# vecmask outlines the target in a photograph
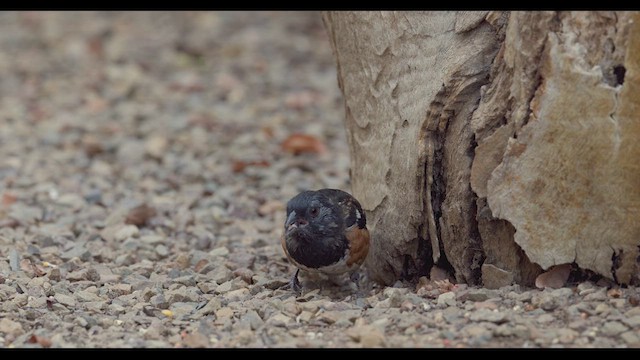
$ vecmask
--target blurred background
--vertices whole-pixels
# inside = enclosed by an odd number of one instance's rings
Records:
[[[129,331],[138,335],[138,326],[154,318],[141,310],[145,306],[170,309],[175,322],[195,309],[218,285],[235,281],[226,291],[253,284],[268,292],[287,282],[292,271],[279,246],[286,201],[301,190],[331,187],[349,190],[349,157],[343,123],[344,108],[338,86],[334,58],[318,12],[1,12],[0,19],[0,287],[10,285],[0,307],[0,318],[14,314],[16,322],[33,321],[17,326],[25,332],[0,332],[0,343],[25,344],[28,329],[57,329],[66,314],[95,319],[88,326],[73,330],[98,334],[103,330],[99,319],[116,317],[125,322],[122,328],[109,330],[110,345],[142,346],[139,337],[122,335]],[[60,346],[90,346],[94,340],[64,331],[40,334]],[[76,294],[91,291],[101,303],[90,307]],[[166,303],[157,298],[168,288],[184,292]],[[168,344],[181,327],[166,334],[156,346]],[[31,295],[22,299],[14,288]],[[127,318],[141,318],[128,324]]]
[[[5,12],[0,15],[0,188],[3,194],[1,221],[22,224],[59,222],[62,226],[73,225],[78,232],[95,224],[80,217],[89,216],[97,220],[117,208],[146,203],[158,210],[157,224],[176,222],[176,213],[191,211],[197,223],[214,232],[212,216],[246,219],[273,215],[265,207],[281,208],[276,202],[284,202],[300,190],[321,187],[348,188],[348,154],[342,121],[343,111],[332,53],[318,12]]]

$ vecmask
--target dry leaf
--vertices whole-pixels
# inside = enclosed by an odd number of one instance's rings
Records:
[[[568,279],[571,269],[571,264],[563,264],[551,267],[547,272],[541,274],[536,278],[535,283],[536,287],[541,288],[559,288],[563,287]]]
[[[617,298],[621,297],[622,293],[622,291],[618,288],[612,288],[607,291],[607,295],[610,297]]]
[[[265,160],[262,160],[258,161],[247,161],[249,162],[241,161],[234,161],[232,164],[232,170],[234,173],[238,173],[243,172],[245,168],[249,166],[266,167],[270,166],[269,162]]]
[[[9,206],[16,202],[17,201],[17,197],[11,193],[5,192],[2,196],[2,205],[5,206]]]
[[[315,137],[310,135],[304,134],[292,134],[286,139],[282,142],[281,146],[284,151],[296,155],[303,153],[312,153],[321,154],[326,152],[326,148],[324,144],[319,140]]]
[[[207,259],[202,259],[198,261],[195,266],[194,269],[198,274],[209,262]]]
[[[29,343],[35,344],[36,343],[43,347],[44,348],[49,348],[52,344],[51,340],[47,338],[41,337],[34,334],[35,335],[31,335],[31,337],[26,341]]]
[[[145,204],[143,204],[134,208],[130,210],[125,220],[125,223],[130,225],[143,226],[147,223],[147,221],[156,215],[156,209]]]
[[[104,152],[104,148],[102,144],[98,138],[92,135],[86,135],[82,140],[82,145],[85,152],[88,157],[92,157]]]
[[[174,315],[172,311],[166,309],[161,311],[162,314],[168,317],[173,317],[173,315]]]

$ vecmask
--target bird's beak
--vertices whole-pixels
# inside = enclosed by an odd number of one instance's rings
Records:
[[[292,211],[288,217],[285,223],[285,229],[288,230],[293,227],[297,227],[296,223],[295,222],[296,215],[297,215],[295,211]]]

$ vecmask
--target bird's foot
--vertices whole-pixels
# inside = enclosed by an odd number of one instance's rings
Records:
[[[302,287],[298,279],[298,274],[300,270],[298,268],[290,280],[290,288],[294,291],[297,296],[300,296],[302,291]]]

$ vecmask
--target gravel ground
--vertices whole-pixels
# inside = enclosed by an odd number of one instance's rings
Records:
[[[301,277],[306,288],[300,299],[284,288],[294,269],[286,261],[279,244],[286,201],[302,189],[326,187],[349,189],[349,156],[342,121],[344,111],[331,52],[318,13],[278,13],[22,13],[0,13],[0,281],[0,347],[554,347],[640,347],[640,293],[637,288],[611,289],[586,282],[551,291],[513,287],[492,290],[421,279],[418,284],[400,283],[385,289],[367,283],[359,292],[347,281],[332,283]],[[294,137],[299,132],[312,137]]]

